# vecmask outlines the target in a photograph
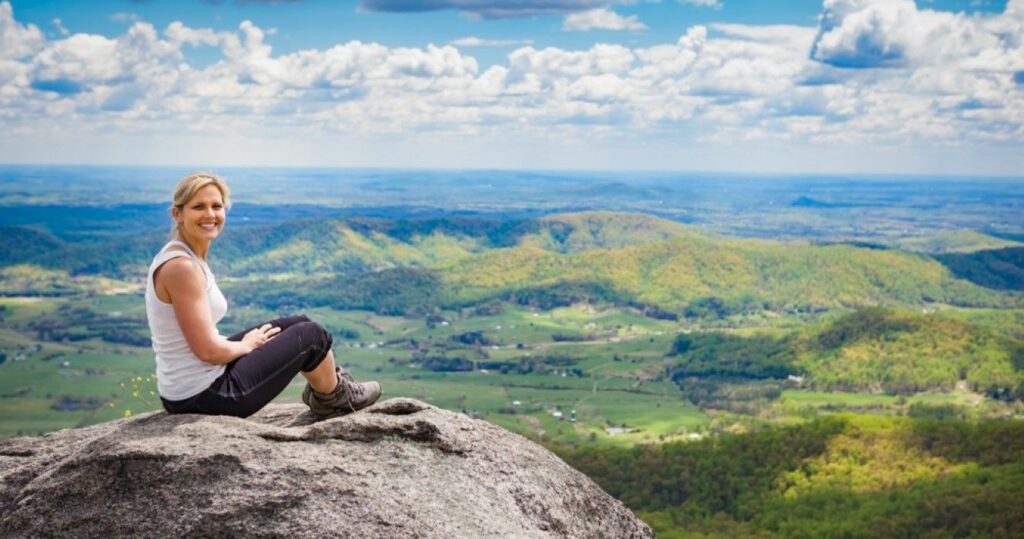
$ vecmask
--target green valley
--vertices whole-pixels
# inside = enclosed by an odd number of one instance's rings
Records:
[[[951,245],[945,255],[842,242],[737,238],[646,214],[590,211],[542,216],[425,218],[315,217],[231,229],[215,244],[211,262],[231,307],[219,329],[225,335],[274,316],[304,312],[335,334],[335,354],[360,379],[380,379],[387,396],[410,396],[498,424],[546,445],[632,507],[663,537],[726,536],[869,536],[896,529],[903,535],[1016,535],[1022,533],[1018,512],[1024,433],[1024,297],[1016,280],[1016,247],[984,236],[961,236],[907,245]],[[158,409],[140,277],[163,237],[160,232],[74,240],[31,227],[11,227],[0,238],[0,436],[34,435]],[[298,377],[278,400],[298,403],[303,381]]]

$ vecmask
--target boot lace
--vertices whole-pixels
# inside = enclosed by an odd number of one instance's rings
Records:
[[[356,383],[351,376],[347,372],[340,375],[339,383],[342,387],[342,394],[345,395],[345,400],[352,412],[356,412],[355,401],[363,398],[366,391],[362,384]]]

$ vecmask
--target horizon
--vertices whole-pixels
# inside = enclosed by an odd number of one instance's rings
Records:
[[[1016,182],[1024,180],[1024,173],[1008,174],[973,174],[878,172],[745,171],[739,170],[629,169],[544,168],[457,167],[404,167],[325,165],[254,165],[238,164],[193,166],[168,163],[60,163],[0,162],[0,168],[29,168],[33,167],[58,169],[103,168],[179,169],[185,171],[203,171],[221,175],[221,171],[239,171],[294,170],[368,172],[396,174],[421,172],[433,174],[456,173],[497,173],[594,175],[593,180],[612,179],[628,180],[627,175],[651,175],[647,179],[688,179],[759,180],[812,179],[829,180],[846,179],[872,181],[923,181],[930,180],[963,181],[987,180]],[[173,182],[177,177],[169,177],[166,181]]]

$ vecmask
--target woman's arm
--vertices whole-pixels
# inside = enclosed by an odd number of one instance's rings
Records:
[[[212,319],[206,291],[206,279],[202,269],[196,262],[184,257],[178,257],[170,260],[162,265],[154,275],[154,283],[159,292],[165,292],[167,298],[174,308],[175,317],[193,353],[202,361],[217,364],[228,363],[256,349],[281,330],[268,324],[249,332],[239,341],[230,341],[218,333]]]

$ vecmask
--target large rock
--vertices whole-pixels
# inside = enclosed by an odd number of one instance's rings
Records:
[[[82,429],[65,430],[37,438],[17,438],[0,443],[0,537],[115,537],[222,536],[278,537],[653,537],[652,531],[619,502],[547,450],[491,424],[408,399],[392,399],[357,413],[316,422],[303,405],[271,405],[250,419],[153,413]]]

